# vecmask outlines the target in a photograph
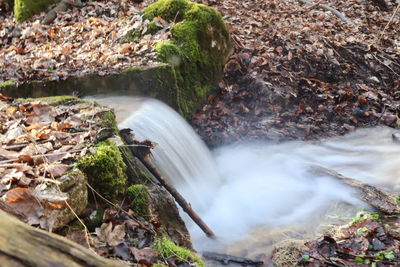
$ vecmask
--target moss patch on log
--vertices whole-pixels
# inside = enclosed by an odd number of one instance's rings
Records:
[[[139,215],[144,217],[149,215],[149,211],[150,199],[147,189],[147,186],[141,184],[138,184],[128,187],[127,191],[127,195],[131,200],[131,208]]]
[[[86,101],[83,100],[75,97],[73,96],[49,96],[49,97],[29,98],[17,99],[20,101],[24,103],[26,102],[39,101],[44,101],[53,106],[62,105],[72,105],[74,104],[86,102]]]
[[[14,9],[14,16],[17,22],[22,22],[31,18],[33,15],[38,13],[44,10],[50,5],[56,1],[52,0],[15,0]]]
[[[206,265],[205,264],[200,257],[193,252],[185,248],[183,248],[177,245],[170,240],[165,236],[163,236],[163,237],[155,239],[155,250],[166,258],[175,257],[177,257],[180,261],[185,262],[192,262],[196,264],[196,266],[201,267],[205,267]]]
[[[223,67],[232,49],[232,42],[229,33],[221,15],[213,8],[186,0],[160,0],[147,7],[144,11],[144,18],[151,20],[155,17],[159,16],[166,20],[176,22],[171,31],[173,39],[157,43],[155,47],[159,60],[172,66],[178,83],[177,100],[180,111],[183,115],[188,115],[196,109],[222,78],[223,72]]]
[[[83,171],[87,175],[89,184],[100,194],[104,197],[110,200],[114,200],[120,194],[125,193],[125,186],[127,182],[126,166],[118,148],[113,141],[106,140],[98,144],[95,153],[81,158],[77,163],[77,167]]]

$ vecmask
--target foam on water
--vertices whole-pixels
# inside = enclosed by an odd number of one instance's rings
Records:
[[[356,207],[366,206],[355,198],[351,189],[330,177],[318,176],[311,173],[309,168],[316,165],[333,169],[345,175],[394,190],[400,181],[400,145],[392,141],[390,134],[396,130],[383,127],[359,130],[347,136],[329,139],[323,142],[289,142],[281,144],[261,143],[236,144],[220,148],[211,153],[190,126],[172,109],[158,101],[140,99],[140,104],[119,126],[132,128],[138,139],[149,139],[159,144],[153,151],[155,163],[193,206],[218,237],[218,241],[210,241],[190,220],[186,220],[196,248],[200,250],[231,243],[245,238],[252,230],[262,227],[266,229],[274,229],[302,222],[306,225],[314,224],[318,214],[324,214],[332,203],[345,202]]]

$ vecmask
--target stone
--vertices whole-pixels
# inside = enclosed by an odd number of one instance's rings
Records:
[[[66,193],[67,197],[68,197],[67,201],[70,206],[60,210],[53,210],[46,216],[47,224],[46,228],[52,231],[59,229],[66,225],[73,220],[76,219],[76,215],[80,215],[84,210],[88,203],[88,192],[86,184],[86,177],[79,169],[75,169],[68,173],[57,179],[60,183],[58,187],[62,192]],[[74,211],[72,213],[71,209]],[[54,187],[57,185],[53,185]]]

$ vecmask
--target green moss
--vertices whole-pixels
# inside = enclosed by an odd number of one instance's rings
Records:
[[[89,184],[100,194],[104,197],[110,200],[114,200],[120,194],[124,193],[127,180],[125,172],[126,170],[126,166],[119,150],[114,142],[108,140],[99,143],[95,153],[81,158],[77,163],[77,167],[83,171],[87,175]]]
[[[188,115],[193,112],[222,78],[223,71],[223,67],[232,49],[232,44],[228,30],[220,14],[215,10],[209,7],[186,0],[159,0],[145,9],[144,13],[144,17],[152,20],[155,16],[159,16],[166,20],[176,22],[171,31],[173,39],[158,43],[154,46],[158,56],[158,60],[170,64],[174,69],[174,73],[176,77],[178,89],[176,96],[180,111],[184,115]]]
[[[11,80],[7,80],[7,81],[0,83],[0,90],[5,87],[10,86],[11,86],[15,85],[15,81]]]
[[[147,186],[139,184],[138,184],[128,187],[127,192],[127,196],[132,200],[131,205],[131,207],[138,215],[143,216],[148,216],[149,214],[149,201],[150,201],[147,189]]]
[[[194,262],[197,266],[201,267],[205,267],[206,266],[199,256],[198,256],[193,252],[185,248],[183,248],[177,245],[170,240],[165,236],[161,237],[163,238],[156,238],[155,241],[155,250],[159,253],[165,258],[176,257],[181,261],[185,261]]]
[[[39,100],[44,101],[54,106],[59,105],[71,105],[85,102],[84,100],[71,96],[52,96],[48,97],[30,98],[17,99],[22,102],[26,102],[39,101]]]
[[[154,17],[159,16],[166,20],[173,21],[180,21],[183,17],[187,10],[193,3],[186,0],[159,0],[145,9],[144,14],[142,18],[152,20]]]
[[[156,267],[169,267],[167,265],[161,264],[154,264],[151,266]]]
[[[33,15],[38,13],[44,10],[50,5],[56,1],[52,0],[15,0],[14,11],[14,16],[17,22],[22,22],[31,18]]]
[[[117,124],[116,119],[114,112],[110,110],[111,111],[106,111],[101,114],[101,120],[100,125],[103,129],[104,128],[112,129],[113,133],[117,136],[119,132]]]
[[[380,215],[378,214],[368,212],[364,211],[361,211],[356,214],[356,215],[352,220],[350,223],[350,225],[354,225],[366,219],[370,219],[374,220],[378,222],[381,222]]]

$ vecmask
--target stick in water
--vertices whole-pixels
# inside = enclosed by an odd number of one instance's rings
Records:
[[[127,145],[138,144],[142,146],[132,146],[131,150],[133,153],[157,179],[162,185],[174,198],[177,202],[182,208],[190,217],[203,231],[208,237],[215,239],[216,237],[213,232],[198,215],[192,208],[191,206],[177,190],[169,182],[158,170],[151,161],[151,154],[150,149],[153,148],[153,143],[147,140],[140,142],[133,139],[134,135],[131,133],[132,129],[122,129],[119,134]]]

